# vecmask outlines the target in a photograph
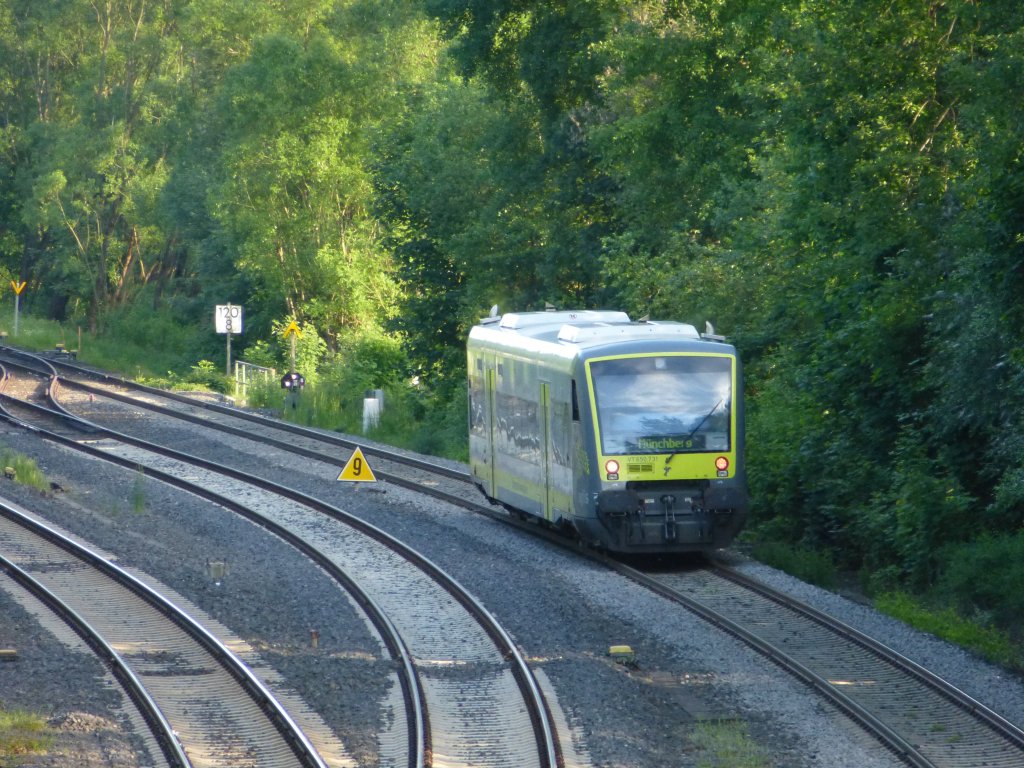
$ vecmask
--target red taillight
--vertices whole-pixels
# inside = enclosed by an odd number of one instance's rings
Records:
[[[607,475],[614,475],[618,474],[620,467],[619,462],[613,459],[606,461],[605,467]]]
[[[724,456],[718,456],[715,461],[715,465],[716,469],[720,471],[724,471],[728,470],[729,466],[729,459]]]

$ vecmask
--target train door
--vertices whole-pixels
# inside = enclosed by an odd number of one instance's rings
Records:
[[[542,506],[541,512],[544,518],[550,521],[552,517],[552,469],[551,465],[553,453],[552,448],[552,431],[550,386],[549,382],[540,382],[539,412],[541,431],[541,459],[543,488],[540,501]]]
[[[488,467],[486,481],[488,485],[488,495],[492,498],[497,498],[497,469],[496,471],[498,430],[496,411],[496,370],[494,366],[486,366],[485,371],[485,396],[486,410],[487,462]]]

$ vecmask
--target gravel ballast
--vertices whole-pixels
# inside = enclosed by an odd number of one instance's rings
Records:
[[[623,578],[481,516],[384,484],[354,486],[336,481],[342,460],[336,467],[262,448],[237,437],[212,436],[151,415],[131,416],[131,432],[275,480],[357,514],[409,544],[455,575],[503,624],[556,693],[584,757],[591,766],[681,767],[699,764],[692,736],[701,721],[719,721],[747,734],[770,766],[895,766],[899,761],[812,693],[736,641]],[[19,501],[178,591],[258,648],[335,730],[360,765],[374,766],[386,667],[375,638],[339,590],[284,543],[216,506],[147,478],[85,458],[16,429],[3,428],[0,443],[32,457],[65,491],[47,496],[1,480],[0,495]],[[741,568],[866,632],[950,680],[1015,723],[1024,723],[1024,690],[1019,679],[855,603],[808,586],[756,563],[743,563]],[[81,711],[108,716],[107,707],[82,701],[95,686],[94,674],[70,673],[62,685],[46,692],[48,712]],[[630,644],[638,656],[635,668],[613,662],[606,651],[616,644]],[[210,577],[206,560],[226,560],[230,571],[218,586]],[[11,707],[11,692],[0,675],[0,703]],[[309,629],[320,631],[318,649],[310,649]],[[145,503],[137,512],[140,483]]]

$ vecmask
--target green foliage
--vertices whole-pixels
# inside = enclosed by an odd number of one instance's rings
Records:
[[[225,372],[216,364],[208,360],[200,360],[197,364],[191,367],[189,373],[171,384],[176,388],[190,387],[194,386],[201,389],[208,389],[212,391],[224,393],[229,392],[234,380],[229,380]]]
[[[698,751],[697,764],[698,768],[765,768],[772,763],[765,751],[751,738],[746,724],[732,721],[718,721],[700,720],[687,737]]]
[[[279,350],[266,339],[258,339],[244,347],[244,352],[240,358],[246,362],[263,367],[278,369],[283,365],[279,355]]]
[[[84,333],[79,359],[101,367],[139,372],[146,377],[156,376],[166,371],[186,369],[196,363],[198,355],[213,355],[219,350],[223,356],[222,336],[218,337],[212,331],[212,307],[202,317],[208,322],[203,328],[191,323],[182,323],[180,316],[169,306],[156,308],[141,299],[138,303],[114,308],[104,314],[104,325],[109,331],[102,334]]]
[[[1019,530],[1024,523],[1024,465],[1006,470],[998,481],[995,489],[993,502],[987,513],[987,522],[990,527],[997,530]]]
[[[339,349],[335,357],[335,363],[344,370],[344,378],[345,385],[359,390],[374,389],[397,383],[404,375],[408,363],[400,339],[375,330],[371,330],[367,332],[347,335],[341,339]]]
[[[944,552],[945,563],[935,591],[958,608],[962,615],[984,618],[984,623],[993,625],[1009,632],[1016,638],[1024,637],[1024,532],[1019,531],[1012,534],[986,535],[962,547],[947,547]]]
[[[1019,670],[1024,670],[1024,658],[1018,645],[1012,642],[1008,633],[962,617],[950,608],[932,610],[902,591],[879,596],[874,602],[876,608],[922,631],[928,632],[948,641],[973,651],[989,661]]]
[[[874,495],[869,506],[865,507],[857,526],[870,562],[880,565],[894,564],[900,567],[907,583],[917,588],[924,588],[933,584],[941,563],[943,545],[966,541],[977,532],[975,508],[970,499],[958,487],[955,480],[943,475],[926,454],[918,433],[905,429],[896,438],[888,485]]]
[[[396,389],[386,393],[385,408],[381,415],[379,426],[370,430],[369,435],[376,440],[397,445],[424,454],[440,456],[464,462],[468,461],[468,395],[464,389],[455,390],[450,400],[443,400],[428,397],[418,389]]]
[[[786,541],[770,540],[758,541],[753,544],[752,555],[759,561],[790,574],[802,580],[826,589],[834,589],[838,582],[836,566],[829,551],[792,544]]]
[[[68,349],[75,348],[74,336],[68,333],[60,323],[53,321],[36,317],[22,310],[19,314],[19,328],[18,335],[14,336],[14,312],[13,301],[4,301],[0,306],[0,310],[3,314],[0,320],[0,331],[7,333],[7,342],[13,345],[35,349],[54,349],[56,344],[63,343]]]
[[[29,755],[44,753],[53,742],[53,734],[47,726],[44,716],[29,712],[17,710],[7,710],[0,706],[0,761],[0,765],[17,765],[20,760]]]
[[[49,490],[49,481],[34,460],[22,454],[13,451],[4,447],[0,453],[0,461],[3,469],[10,468],[14,470],[14,482],[44,491]]]

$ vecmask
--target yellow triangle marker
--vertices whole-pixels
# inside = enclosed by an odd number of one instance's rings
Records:
[[[357,447],[344,467],[337,479],[341,481],[368,482],[375,482],[376,478],[366,461],[360,448]]]

